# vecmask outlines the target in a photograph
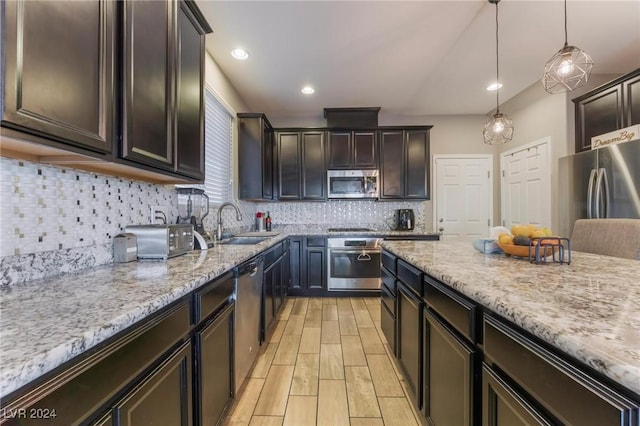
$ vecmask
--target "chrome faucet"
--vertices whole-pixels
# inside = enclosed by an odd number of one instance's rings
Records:
[[[222,218],[221,214],[224,207],[230,206],[234,208],[236,212],[236,217],[238,221],[242,221],[242,216],[238,207],[234,204],[230,202],[225,202],[218,208],[217,217],[217,224],[216,237],[217,241],[222,240],[223,229]]]

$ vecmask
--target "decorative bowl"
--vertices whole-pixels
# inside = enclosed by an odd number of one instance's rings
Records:
[[[498,246],[502,249],[506,256],[514,256],[518,257],[535,259],[535,253],[537,242],[531,245],[522,245],[506,244],[498,242]],[[550,246],[547,245],[546,247],[540,249],[540,258],[546,257],[551,255],[559,249],[558,245]]]

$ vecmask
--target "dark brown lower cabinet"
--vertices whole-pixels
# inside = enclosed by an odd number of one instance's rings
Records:
[[[147,377],[141,384],[136,387],[114,407],[114,416],[118,425],[125,426],[156,425],[178,425],[183,426],[192,425],[192,352],[191,343],[187,342],[180,347],[164,362]]]
[[[438,318],[428,309],[424,309],[423,388],[423,410],[430,425],[436,426],[459,425],[470,426],[476,424],[474,409],[474,366],[479,355],[479,351],[459,337],[451,328]]]
[[[483,324],[484,346],[484,362],[508,382],[517,386],[521,399],[528,401],[542,411],[557,424],[588,426],[615,425],[634,426],[638,425],[638,415],[640,408],[640,401],[622,393],[617,388],[599,380],[575,363],[571,363],[545,347],[523,331],[495,316],[485,313]]]
[[[286,300],[289,286],[291,281],[291,272],[290,268],[291,262],[290,262],[289,241],[285,240],[283,244],[283,253],[281,261],[281,276],[279,286],[279,294],[278,291],[278,287],[276,287],[276,294],[274,302],[275,304],[275,312],[279,312],[283,305]]]
[[[302,277],[302,256],[304,245],[304,237],[291,237],[289,240],[289,250],[290,274],[289,290],[288,294],[294,295],[297,293],[304,291]]]
[[[199,355],[197,369],[200,382],[199,401],[199,424],[203,426],[216,425],[221,422],[227,407],[233,396],[233,377],[232,373],[233,359],[233,326],[235,305],[233,302],[211,320],[203,329],[195,334],[196,351]]]
[[[382,300],[380,304],[381,314],[380,320],[381,324],[381,328],[389,344],[394,355],[397,353],[396,336],[396,317],[395,313],[396,299],[383,283],[381,286],[381,296]]]
[[[290,278],[288,294],[294,296],[309,296],[309,297],[326,295],[327,291],[327,272],[326,237],[293,237],[289,239],[290,245],[289,253],[290,271]]]
[[[413,401],[418,409],[420,409],[421,396],[422,356],[422,312],[423,304],[421,298],[399,281],[397,289],[397,331],[396,335],[397,341],[397,359],[405,375],[406,381],[412,394]]]
[[[553,423],[545,418],[533,407],[525,400],[505,381],[501,378],[486,365],[483,365],[482,373],[483,391],[483,402],[482,407],[483,417],[482,426],[522,426],[545,425],[552,425]]]

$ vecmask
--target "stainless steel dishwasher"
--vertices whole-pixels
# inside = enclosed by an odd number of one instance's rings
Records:
[[[262,282],[263,278],[263,256],[258,256],[244,263],[236,268],[236,287],[235,296],[236,300],[234,337],[235,343],[235,363],[234,386],[236,394],[244,382],[258,353],[260,342]]]

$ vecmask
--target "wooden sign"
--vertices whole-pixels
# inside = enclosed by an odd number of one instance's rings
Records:
[[[591,150],[596,149],[616,144],[630,141],[636,139],[640,139],[640,125],[634,125],[629,127],[593,137],[591,139]]]

